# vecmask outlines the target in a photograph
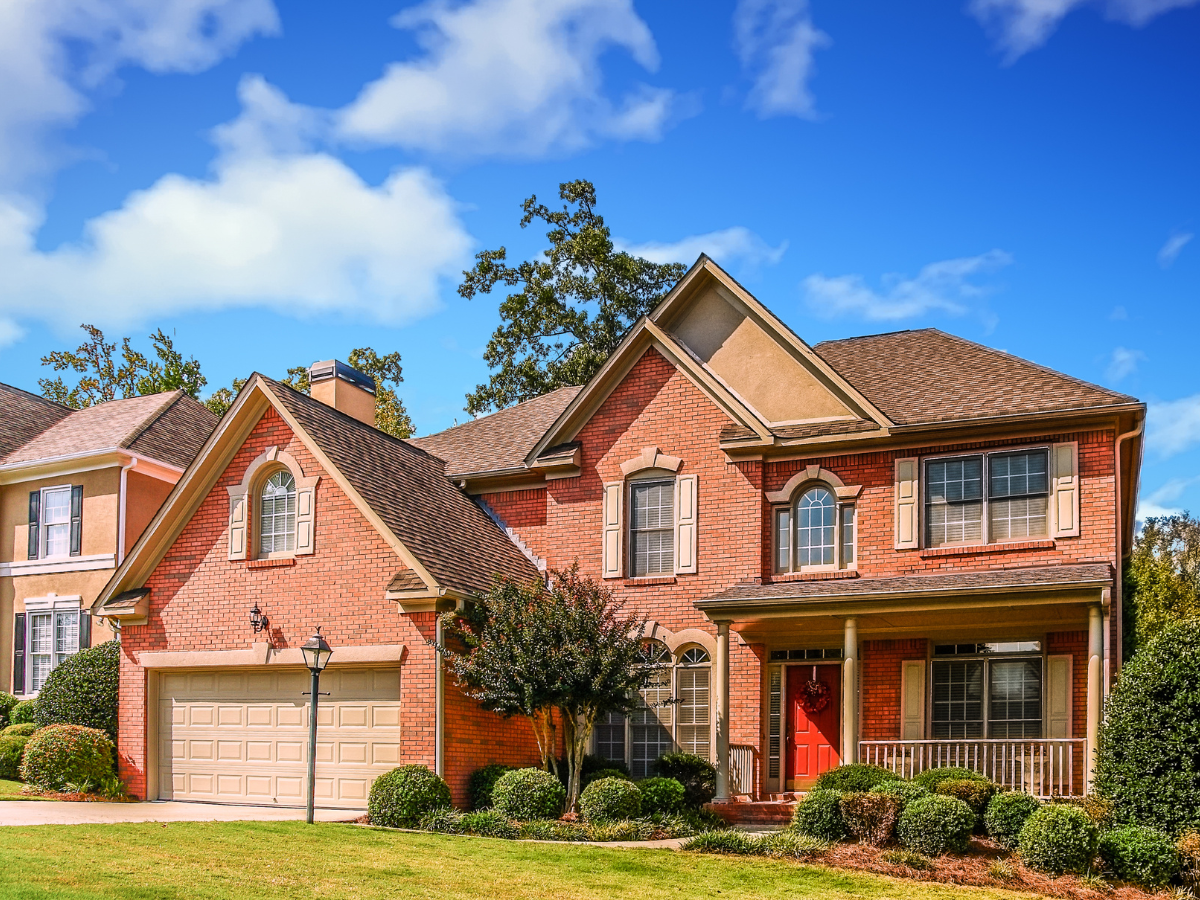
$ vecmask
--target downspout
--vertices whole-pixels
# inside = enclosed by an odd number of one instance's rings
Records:
[[[1135,428],[1117,436],[1114,447],[1116,522],[1115,596],[1117,601],[1113,607],[1116,613],[1116,621],[1117,635],[1115,652],[1119,661],[1123,648],[1124,603],[1123,590],[1123,563],[1124,551],[1122,545],[1124,526],[1122,511],[1120,455],[1122,443],[1142,434],[1145,426],[1145,418],[1144,413]],[[1105,674],[1104,695],[1108,695],[1110,672],[1109,629],[1105,629]],[[1137,486],[1137,469],[1133,467],[1131,459],[1131,501],[1136,500]]]
[[[118,528],[116,562],[119,567],[123,562],[125,554],[127,507],[127,472],[136,466],[137,458],[131,458],[129,462],[122,466],[120,471],[119,494]]]
[[[445,723],[444,700],[444,670],[441,652],[444,638],[443,633],[442,618],[440,614],[435,611],[435,640],[436,646],[434,659],[436,667],[435,674],[435,730],[434,771],[436,775],[444,778],[444,733]]]

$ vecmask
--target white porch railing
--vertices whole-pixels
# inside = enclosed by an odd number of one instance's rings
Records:
[[[949,766],[963,767],[979,772],[1005,788],[1024,791],[1045,799],[1055,796],[1074,796],[1084,793],[1083,772],[1086,742],[1082,739],[964,739],[954,740],[860,741],[860,762],[879,765],[907,778],[928,769]]]
[[[729,789],[732,794],[756,796],[756,769],[755,750],[752,746],[740,745],[730,745],[729,750]]]

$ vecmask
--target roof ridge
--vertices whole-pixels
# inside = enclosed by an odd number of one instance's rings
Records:
[[[0,386],[23,394],[32,399],[40,403],[66,411],[68,415],[77,410],[41,395],[35,394],[17,386],[2,382],[0,382]]]
[[[161,392],[168,395],[166,399],[148,415],[143,418],[118,444],[119,448],[127,449],[150,427],[176,403],[184,393],[180,388],[167,392]],[[155,396],[153,395],[138,395],[142,396]],[[126,400],[135,398],[122,398]]]
[[[939,331],[939,329],[932,327],[915,329],[901,329],[864,335],[855,335],[842,338],[833,338],[825,340],[813,345],[814,349],[827,344],[840,343],[844,343],[852,341],[863,340],[899,334],[917,333],[928,331]]]

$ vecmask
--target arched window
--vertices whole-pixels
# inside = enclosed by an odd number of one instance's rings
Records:
[[[269,477],[261,492],[259,516],[260,554],[264,556],[274,553],[295,551],[296,534],[296,483],[290,472],[281,469]]]
[[[710,696],[710,656],[702,647],[691,647],[684,651],[676,671],[676,688],[678,700],[677,740],[681,750],[707,759],[710,755],[711,739]]]
[[[834,542],[836,506],[832,493],[824,487],[814,487],[804,492],[796,504],[797,533],[796,537],[797,563],[801,566],[832,566],[834,562]]]

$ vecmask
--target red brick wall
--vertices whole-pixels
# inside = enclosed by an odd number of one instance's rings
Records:
[[[922,639],[870,640],[861,642],[860,685],[861,708],[860,721],[860,740],[895,740],[900,739],[902,663],[907,660],[926,660],[928,640]]]

